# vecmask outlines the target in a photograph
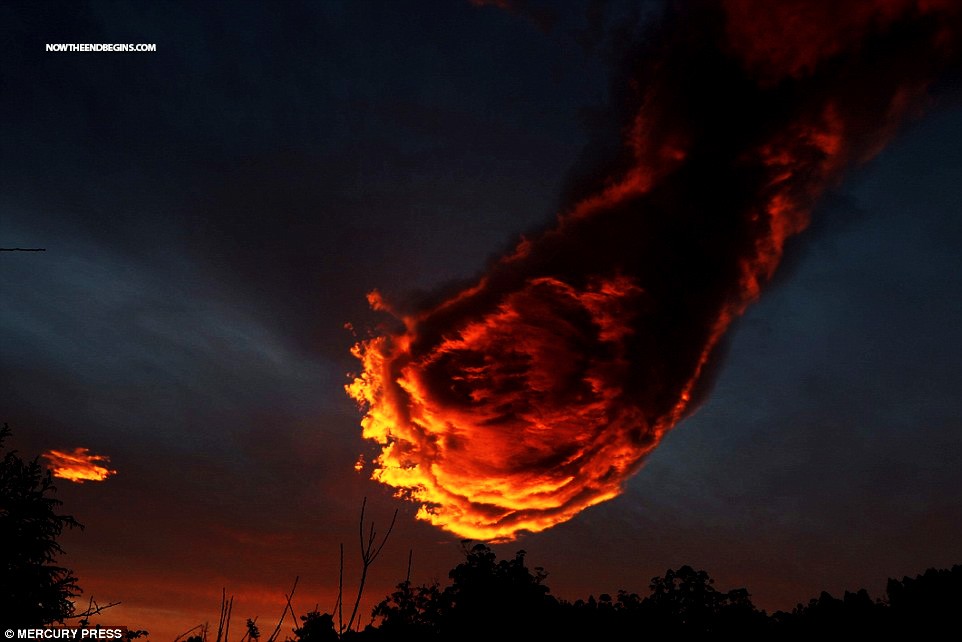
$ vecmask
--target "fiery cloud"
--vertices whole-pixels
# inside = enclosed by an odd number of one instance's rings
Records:
[[[70,452],[51,450],[42,455],[47,461],[53,476],[77,483],[82,483],[86,481],[103,481],[118,472],[107,467],[110,460],[108,456],[90,454],[88,448],[77,448]]]
[[[933,1],[830,3],[729,1],[673,5],[625,63],[616,113],[621,114],[622,146],[602,161],[551,230],[522,242],[471,286],[428,308],[395,314],[404,330],[386,331],[354,346],[363,370],[346,389],[364,407],[363,436],[382,446],[372,477],[422,505],[417,516],[460,536],[484,540],[509,539],[520,531],[540,531],[571,518],[585,508],[616,496],[667,432],[691,410],[706,386],[714,352],[733,320],[756,299],[777,268],[787,239],[805,229],[816,200],[839,181],[845,169],[876,154],[902,121],[923,106],[929,84],[959,58],[960,12],[953,3]],[[376,292],[368,298],[376,309],[391,312]]]

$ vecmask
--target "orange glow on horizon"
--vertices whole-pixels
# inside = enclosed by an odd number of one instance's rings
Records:
[[[77,483],[83,483],[87,481],[103,481],[118,472],[108,468],[110,458],[105,455],[98,455],[90,454],[88,448],[76,448],[71,453],[55,450],[51,450],[43,454],[54,477]]]

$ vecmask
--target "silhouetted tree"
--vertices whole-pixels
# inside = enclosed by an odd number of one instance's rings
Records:
[[[375,606],[372,613],[373,617],[380,620],[379,629],[385,637],[394,637],[407,639],[428,640],[437,639],[440,634],[440,629],[442,610],[442,593],[437,582],[430,585],[413,586],[409,579],[397,585],[397,590]]]
[[[247,618],[246,625],[247,631],[242,641],[246,639],[252,642],[259,640],[261,634],[259,628],[256,624],[256,619]]]
[[[806,640],[816,636],[874,637],[888,637],[889,611],[883,603],[872,600],[864,588],[854,593],[846,591],[842,599],[836,598],[826,591],[822,591],[818,598],[813,598],[805,605],[798,604],[791,614],[776,613],[773,617],[781,637],[788,639]]]
[[[709,624],[719,607],[720,596],[713,586],[714,582],[705,571],[696,571],[691,567],[686,565],[676,571],[669,568],[664,577],[653,577],[650,584],[651,594],[647,601],[650,611],[673,625],[681,625],[695,631],[708,631]]]
[[[904,633],[916,633],[957,629],[958,610],[962,602],[962,566],[956,565],[949,569],[929,569],[914,578],[905,577],[900,581],[893,579],[888,580],[886,593],[888,606],[890,610],[890,627]]]
[[[62,621],[74,614],[72,599],[82,592],[71,570],[57,565],[56,560],[63,551],[58,540],[64,528],[83,527],[73,516],[60,514],[56,511],[63,503],[50,496],[56,492],[50,472],[42,467],[37,458],[27,463],[14,450],[5,453],[0,461],[0,549],[0,621],[9,626],[34,626]],[[3,443],[11,432],[5,423],[0,431],[0,453],[4,452]]]
[[[301,627],[294,630],[297,642],[326,642],[339,640],[339,638],[334,626],[333,615],[326,613],[322,614],[315,610],[307,614],[300,617],[302,623]]]
[[[442,590],[436,584],[413,587],[408,580],[399,584],[396,591],[376,606],[372,615],[382,620],[378,632],[382,639],[399,639],[440,640],[471,639],[510,632],[512,636],[527,635],[537,630],[543,634],[550,611],[558,605],[543,582],[548,575],[538,566],[532,572],[525,564],[525,551],[519,551],[513,559],[499,561],[493,551],[485,544],[477,544],[465,550],[465,560],[448,573],[452,583]]]
[[[517,635],[528,635],[536,632],[556,602],[549,594],[549,588],[544,584],[547,574],[542,567],[536,567],[533,574],[525,564],[525,550],[518,551],[513,559],[498,561],[494,552],[485,544],[478,544],[465,551],[466,559],[448,574],[453,583],[442,592],[443,633],[447,636],[456,636],[503,633],[508,626]]]
[[[766,613],[757,609],[752,602],[749,591],[744,588],[739,588],[728,591],[719,605],[713,629],[715,633],[751,633],[764,634],[766,638],[771,631],[772,624]]]
[[[641,605],[642,614],[654,628],[666,631],[673,630],[683,630],[689,634],[715,634],[726,631],[745,633],[763,631],[767,625],[766,615],[755,608],[746,589],[735,589],[724,593],[714,588],[714,580],[704,571],[697,571],[686,565],[676,571],[669,568],[664,577],[653,577],[650,586],[652,593]]]
[[[564,638],[589,639],[617,639],[623,637],[624,632],[638,629],[639,612],[642,601],[638,594],[619,591],[614,601],[610,594],[603,593],[596,599],[592,594],[586,600],[580,599],[573,603],[565,602],[560,603],[557,615],[551,625],[552,632]]]

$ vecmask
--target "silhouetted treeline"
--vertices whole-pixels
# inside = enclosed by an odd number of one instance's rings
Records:
[[[373,609],[370,625],[357,632],[353,611],[345,624],[339,610],[336,624],[333,614],[314,611],[300,617],[300,625],[292,630],[294,642],[322,642],[339,639],[440,641],[486,639],[491,637],[575,640],[622,639],[627,635],[668,633],[696,639],[731,634],[741,639],[809,640],[818,637],[917,636],[925,633],[957,630],[957,613],[962,606],[962,566],[928,571],[914,578],[889,579],[884,598],[873,600],[864,589],[837,598],[825,592],[789,612],[769,614],[756,608],[747,589],[718,590],[710,576],[687,565],[650,580],[646,597],[625,591],[571,602],[554,597],[546,583],[548,575],[542,567],[527,568],[524,550],[499,561],[489,546],[480,543],[465,549],[465,559],[448,573],[449,584],[414,585],[407,579]],[[86,626],[91,616],[117,604],[98,605],[91,600],[89,609],[77,614],[71,600],[80,592],[72,572],[55,563],[62,550],[57,541],[63,529],[79,525],[72,516],[58,514],[51,476],[36,460],[26,461],[3,446],[10,429],[0,426],[0,581],[0,621],[8,626],[35,626],[73,619]],[[375,547],[375,529],[372,521],[366,547],[362,536],[363,570],[355,603],[359,602],[365,574],[387,538]],[[225,592],[216,642],[227,642],[232,599],[228,601]],[[261,636],[255,620],[249,620],[241,642],[258,642]],[[185,632],[186,642],[207,642],[207,625]],[[279,622],[267,642],[284,639]],[[147,636],[145,630],[130,631],[130,639]],[[292,587],[284,614],[295,615],[291,605]],[[364,534],[364,505],[359,523]],[[186,637],[198,628],[202,634]]]
[[[547,573],[541,568],[528,569],[523,550],[510,559],[498,560],[491,548],[479,543],[466,551],[465,560],[449,572],[449,585],[402,583],[373,609],[373,623],[361,632],[348,632],[342,637],[361,640],[460,640],[494,636],[514,638],[531,635],[539,639],[622,639],[627,632],[682,634],[690,638],[707,638],[729,633],[743,638],[810,639],[814,636],[917,634],[941,628],[953,631],[957,610],[962,604],[962,565],[940,570],[931,569],[913,579],[889,580],[884,598],[873,600],[864,589],[836,598],[826,592],[789,612],[767,613],[755,607],[746,588],[718,591],[708,573],[685,566],[651,579],[647,596],[623,591],[571,602],[553,597],[546,583]],[[293,633],[299,642],[319,642],[338,639],[332,616],[313,612],[301,618],[303,625]]]

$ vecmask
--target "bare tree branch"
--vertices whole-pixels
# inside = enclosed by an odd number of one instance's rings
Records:
[[[395,525],[398,512],[396,508],[389,527],[379,544],[375,546],[377,534],[373,520],[371,523],[366,543],[364,536],[364,515],[366,504],[366,496],[362,503],[361,514],[359,524],[359,536],[361,551],[362,568],[358,591],[346,631],[350,631],[357,615],[358,610],[369,569],[383,549]]]
[[[73,619],[79,619],[80,626],[85,627],[89,625],[89,619],[93,616],[98,615],[107,609],[121,604],[121,602],[115,602],[104,605],[99,605],[91,595],[89,600],[87,609],[81,612],[65,618],[66,620]]]
[[[198,629],[204,629],[204,634],[203,636],[206,640],[206,624],[200,624],[195,626],[180,634],[174,638],[173,642],[177,642],[183,638],[184,638],[194,631]]]
[[[344,559],[344,546],[342,542],[340,545],[340,555],[339,576],[338,593],[336,606],[338,617],[338,635],[343,634],[343,581]]]
[[[291,601],[295,592],[299,579],[299,575],[295,579],[290,593],[286,595],[286,604],[281,616],[275,629],[268,639],[268,642],[275,642],[276,639],[281,629],[284,620],[289,610],[294,620],[294,625],[297,626],[297,618],[291,605]]]

